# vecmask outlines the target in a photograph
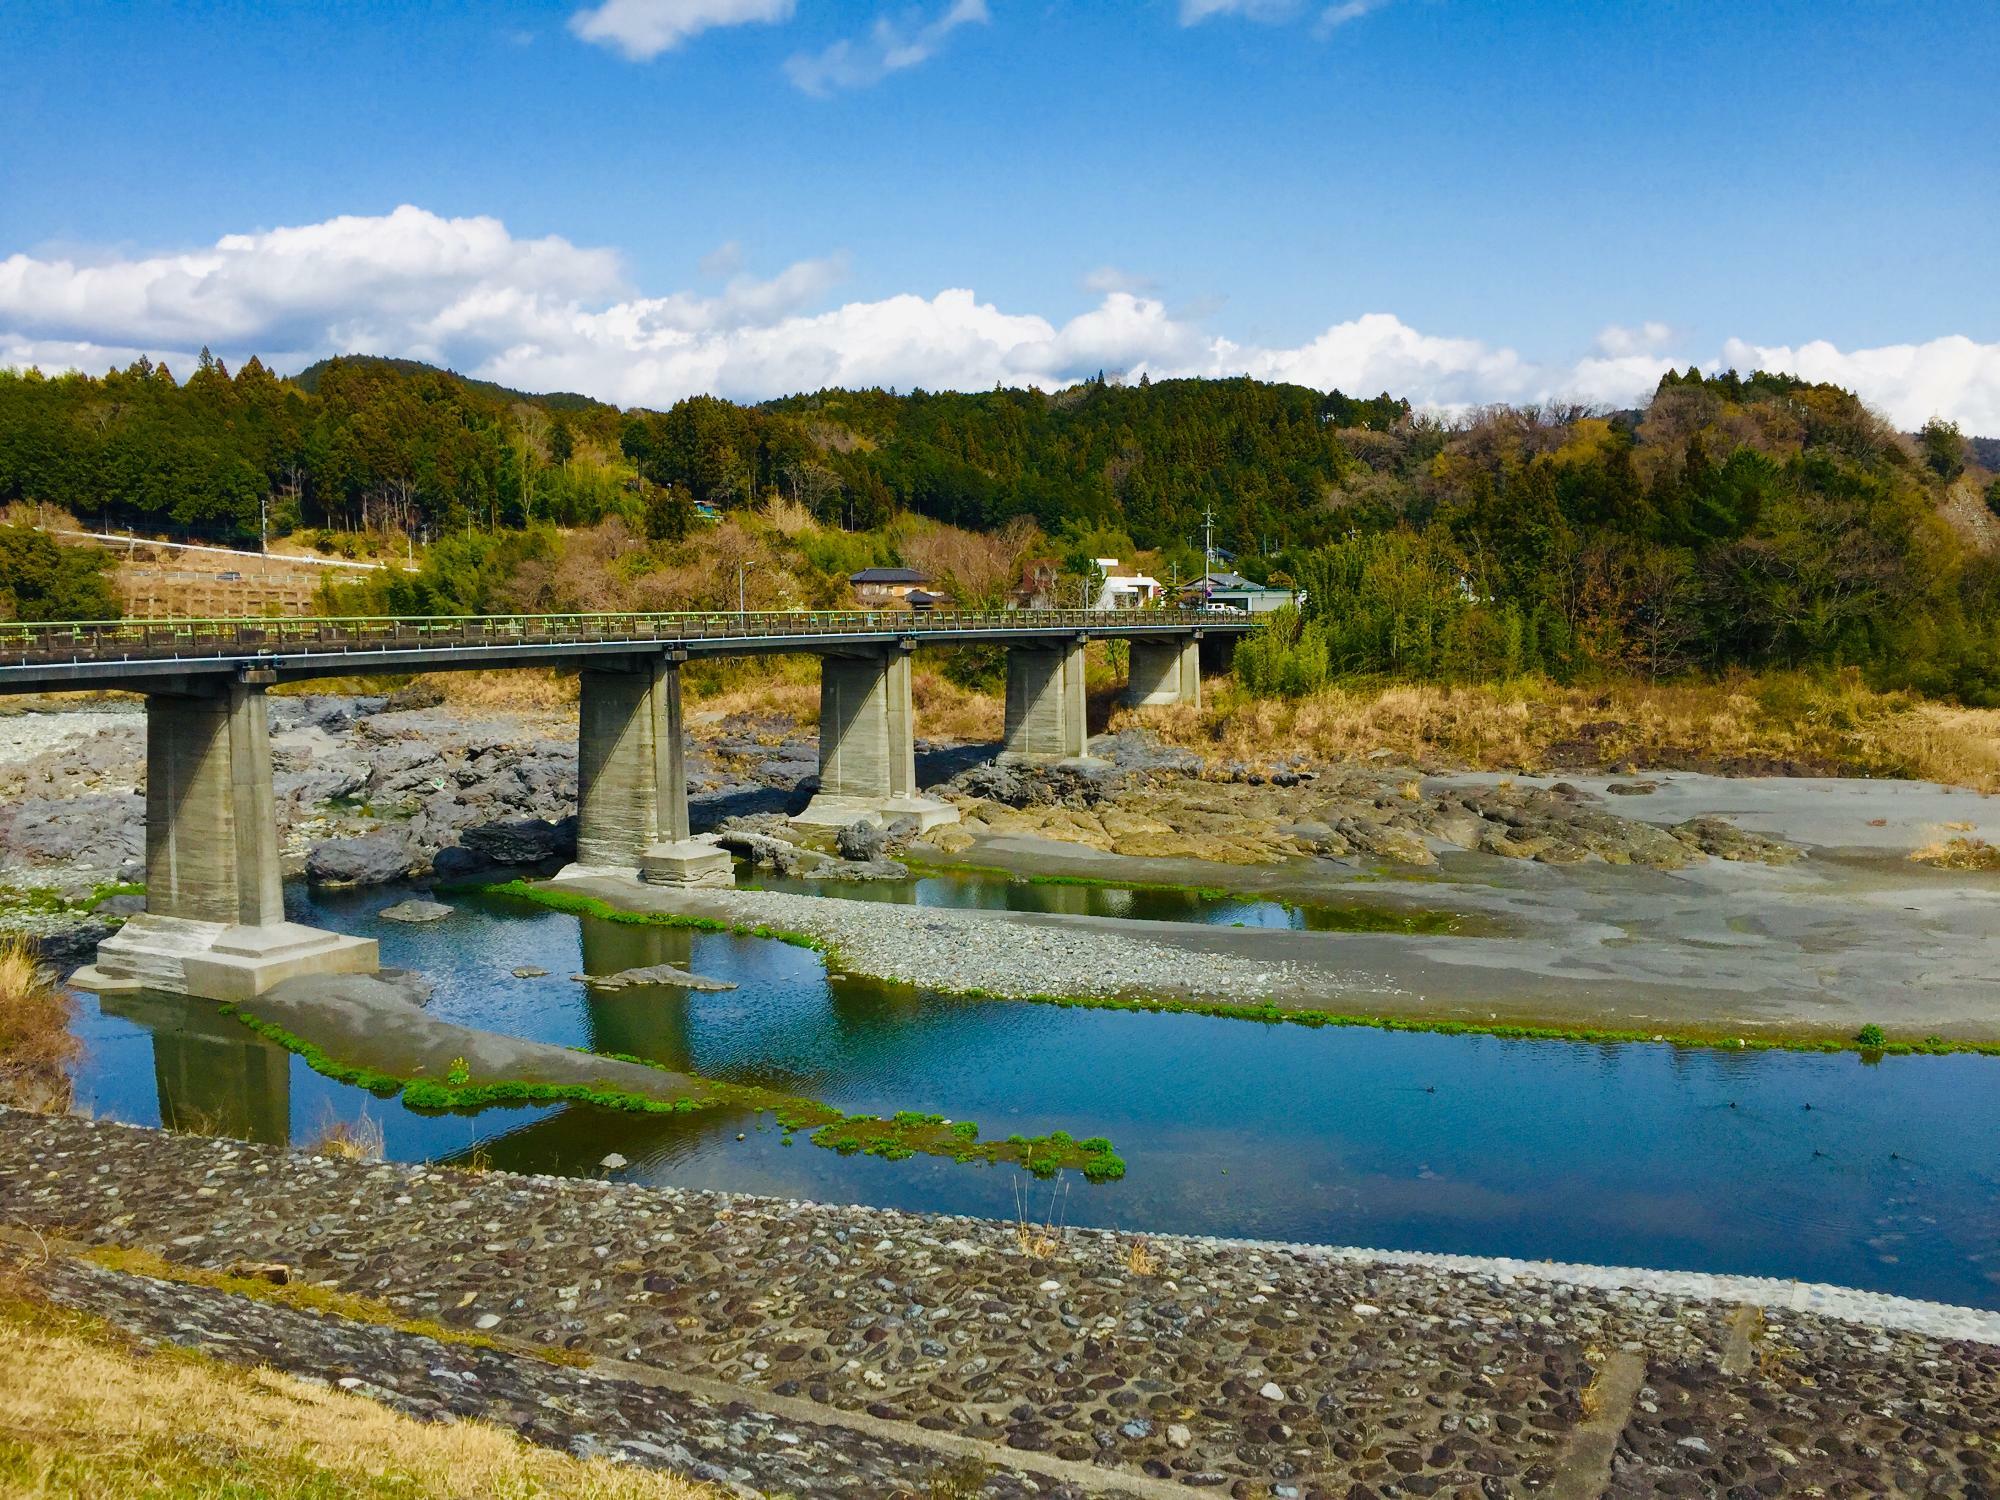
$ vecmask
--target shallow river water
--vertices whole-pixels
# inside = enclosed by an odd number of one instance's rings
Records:
[[[310,1141],[332,1121],[370,1115],[397,1160],[479,1154],[496,1168],[591,1173],[614,1150],[637,1181],[1142,1229],[1799,1277],[2000,1308],[2000,1059],[1766,1053],[1422,1035],[956,999],[826,975],[818,955],[773,941],[606,923],[497,898],[454,898],[456,914],[427,928],[379,921],[374,914],[406,892],[287,893],[293,919],[380,938],[384,964],[423,972],[435,983],[432,1011],[454,1021],[568,1045],[637,1054],[708,1077],[773,1085],[854,1111],[922,1110],[978,1122],[985,1137],[1058,1130],[1111,1137],[1129,1165],[1121,1183],[1039,1182],[1016,1171],[930,1159],[841,1158],[752,1115],[634,1116],[571,1105],[424,1116],[325,1079],[205,1004],[158,996],[85,998],[79,1102],[101,1115],[276,1140]],[[663,961],[740,983],[722,994],[653,987],[594,995],[568,977]],[[1183,920],[1293,922],[1291,915],[1229,915],[1187,911]],[[546,978],[513,978],[515,966],[546,968]]]

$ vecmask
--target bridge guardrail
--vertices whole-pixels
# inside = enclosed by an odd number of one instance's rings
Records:
[[[1252,622],[1196,610],[1060,610],[936,611],[847,610],[396,617],[273,617],[0,623],[0,667],[59,662],[165,660],[265,655],[290,656],[431,648],[661,642],[854,634],[960,634],[971,631],[1130,629],[1136,626],[1245,628]]]

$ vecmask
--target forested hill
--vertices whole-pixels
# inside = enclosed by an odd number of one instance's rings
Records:
[[[273,527],[451,540],[389,609],[717,606],[750,576],[774,603],[832,599],[850,562],[922,559],[963,598],[997,598],[1031,560],[1055,558],[1078,589],[1094,557],[1157,549],[1156,567],[1194,572],[1204,514],[1243,573],[1308,590],[1310,607],[1260,670],[1281,690],[1348,669],[1434,677],[1791,665],[1860,665],[1876,677],[1986,702],[2000,699],[2000,490],[1977,446],[1945,422],[1900,435],[1846,391],[1778,374],[1667,374],[1643,411],[1495,408],[1444,422],[1387,395],[1365,400],[1245,379],[1083,384],[1058,393],[827,391],[749,406],[696,396],[664,412],[624,411],[576,396],[532,397],[400,360],[332,359],[292,382],[251,361],[233,373],[207,357],[184,378],[147,362],[98,378],[0,372],[0,501],[46,502],[112,524],[254,537],[263,506]],[[722,523],[695,527],[697,502]]]
[[[1259,549],[1315,540],[1334,527],[1322,502],[1354,460],[1343,431],[1390,431],[1409,422],[1408,403],[1385,396],[1366,401],[1248,380],[1163,382],[1122,388],[1099,380],[1056,394],[1017,390],[958,394],[829,391],[750,407],[698,396],[663,412],[624,412],[577,395],[531,396],[408,361],[349,358],[319,362],[293,380],[279,380],[254,358],[234,373],[209,358],[184,378],[147,361],[100,378],[0,373],[0,500],[43,501],[121,525],[255,535],[266,500],[278,528],[406,529],[437,534],[544,519],[584,525],[630,504],[639,479],[724,511],[778,493],[851,530],[876,527],[898,513],[917,513],[984,530],[1027,515],[1053,533],[1069,525],[1126,530],[1143,546],[1188,537],[1213,505],[1221,532]]]

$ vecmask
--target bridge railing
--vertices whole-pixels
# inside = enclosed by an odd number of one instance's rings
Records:
[[[1201,610],[1136,609],[1110,610],[1059,609],[1004,611],[831,610],[398,617],[391,616],[156,619],[56,623],[0,622],[0,667],[56,662],[183,659],[272,655],[351,654],[408,650],[626,642],[634,643],[891,633],[912,635],[1057,630],[1119,630],[1249,624],[1247,619]]]

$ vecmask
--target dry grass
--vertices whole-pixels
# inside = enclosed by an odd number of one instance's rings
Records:
[[[501,1428],[480,1422],[423,1423],[363,1398],[268,1371],[246,1371],[178,1351],[140,1353],[94,1319],[36,1305],[10,1289],[0,1293],[0,1358],[11,1373],[0,1385],[0,1493],[21,1497],[156,1496],[179,1500],[257,1496],[277,1500],[327,1500],[342,1495],[374,1500],[526,1500],[530,1497],[590,1497],[594,1500],[708,1500],[719,1492],[686,1480],[536,1448]]]
[[[1384,751],[1422,766],[1534,770],[1562,764],[1641,764],[1743,770],[1764,767],[1930,780],[1988,791],[2000,790],[2000,711],[1958,708],[1905,693],[1874,693],[1852,673],[1829,678],[1784,674],[1665,684],[1631,682],[1599,687],[1564,687],[1537,679],[1467,686],[1409,684],[1337,686],[1301,700],[1262,699],[1221,687],[1211,708],[1171,707],[1122,712],[1114,723],[1142,723],[1218,762],[1235,760],[1261,766],[1291,754],[1332,761]]]
[[[1967,871],[2000,871],[2000,848],[1983,839],[1961,835],[1945,840],[1935,840],[1913,851],[1908,857],[1912,861],[1944,869]]]
[[[380,1161],[384,1156],[385,1142],[383,1125],[363,1109],[357,1119],[351,1121],[333,1116],[329,1111],[323,1118],[315,1137],[305,1148],[308,1152],[333,1159],[355,1161]]]
[[[412,682],[436,689],[445,705],[457,708],[490,711],[534,711],[557,712],[573,710],[578,701],[578,680],[574,673],[564,674],[548,669],[523,669],[506,671],[459,671],[424,674]]]
[[[1144,1238],[1136,1238],[1127,1245],[1125,1256],[1125,1267],[1128,1273],[1136,1277],[1151,1277],[1159,1274],[1160,1262]]]
[[[925,739],[966,743],[979,743],[1001,739],[1004,729],[1004,697],[968,689],[938,674],[918,670],[913,674],[912,695],[916,718],[916,734]]]
[[[0,937],[0,1102],[40,1112],[64,1112],[73,1103],[73,1086],[67,1067],[81,1049],[70,1029],[74,997],[37,958],[26,937],[14,934]]]

